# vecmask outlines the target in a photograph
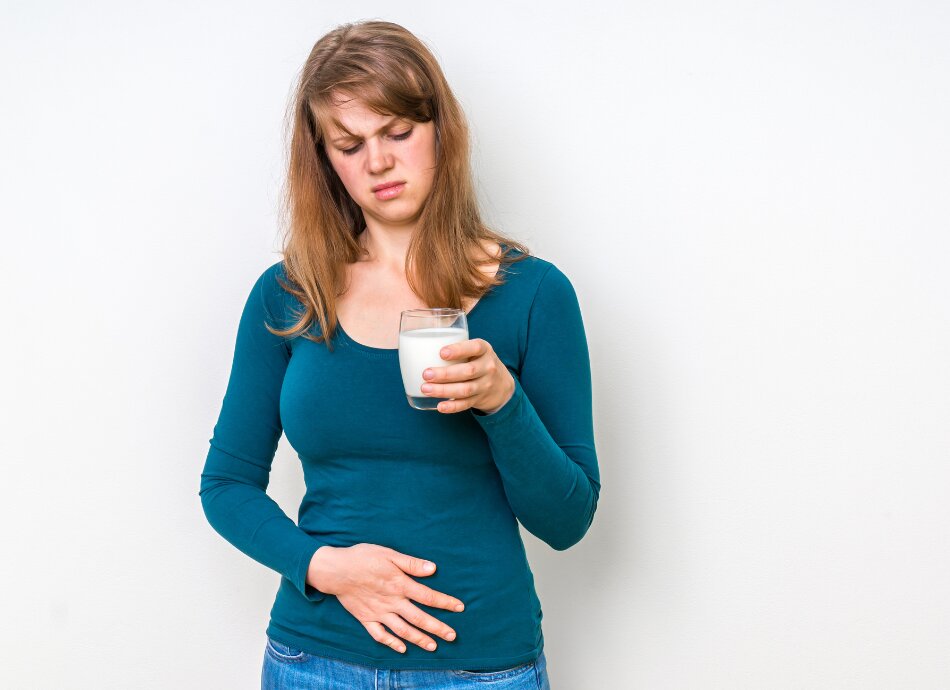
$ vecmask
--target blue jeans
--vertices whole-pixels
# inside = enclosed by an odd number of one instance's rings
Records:
[[[484,683],[489,682],[494,690],[550,690],[543,650],[536,660],[506,670],[483,672],[460,670],[379,669],[307,653],[267,637],[261,680],[262,690],[458,690],[484,688]]]

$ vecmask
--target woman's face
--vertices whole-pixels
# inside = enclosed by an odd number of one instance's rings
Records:
[[[435,123],[418,123],[397,117],[380,115],[367,108],[361,101],[354,99],[333,106],[333,113],[347,131],[341,131],[331,124],[325,133],[324,146],[331,164],[350,196],[362,209],[368,225],[374,222],[380,226],[394,228],[414,225],[431,190],[436,162]],[[378,186],[399,183],[392,188],[380,190]]]

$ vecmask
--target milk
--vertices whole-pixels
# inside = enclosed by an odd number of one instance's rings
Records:
[[[421,391],[421,386],[425,381],[422,375],[424,370],[428,368],[442,367],[464,362],[469,358],[443,360],[439,354],[443,347],[469,339],[467,329],[451,327],[430,327],[403,331],[399,335],[398,355],[402,377],[406,394],[413,406],[422,409],[434,409],[442,398],[427,395]]]

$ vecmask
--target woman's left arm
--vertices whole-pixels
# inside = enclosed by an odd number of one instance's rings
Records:
[[[599,497],[600,479],[593,432],[591,374],[588,348],[577,295],[568,279],[553,263],[542,277],[529,312],[526,344],[519,377],[512,376],[485,341],[465,341],[465,345],[477,342],[482,351],[474,359],[478,367],[473,378],[458,385],[444,375],[465,363],[437,369],[433,382],[442,383],[433,394],[457,399],[444,405],[468,408],[485,432],[512,511],[527,530],[557,550],[565,550],[581,540],[591,525]],[[511,396],[489,415],[479,409],[493,409],[486,401],[503,400],[510,390]],[[460,388],[451,393],[453,386],[469,386],[469,400],[459,400]],[[458,358],[460,353],[453,351],[449,358]]]

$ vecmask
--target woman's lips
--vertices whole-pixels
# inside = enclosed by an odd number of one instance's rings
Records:
[[[398,184],[381,189],[374,192],[377,199],[382,200],[390,199],[400,194],[406,183],[398,183]]]

